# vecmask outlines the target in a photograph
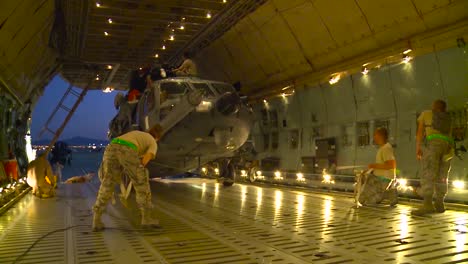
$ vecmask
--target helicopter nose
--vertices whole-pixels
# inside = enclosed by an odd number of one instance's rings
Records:
[[[238,112],[240,107],[241,102],[240,98],[237,94],[229,92],[223,95],[217,100],[216,105],[216,110],[220,113],[227,116],[228,115],[232,115]]]

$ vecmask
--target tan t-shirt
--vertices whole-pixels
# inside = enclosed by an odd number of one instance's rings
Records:
[[[153,154],[155,156],[157,151],[157,147],[156,140],[148,133],[140,131],[134,130],[136,131],[131,131],[116,138],[118,138],[124,140],[125,140],[134,144],[135,144],[138,150],[138,154],[141,156],[148,152]]]
[[[418,121],[418,125],[422,122],[425,128],[425,135],[426,137],[433,134],[439,134],[440,132],[432,128],[432,122],[433,114],[431,110],[426,110],[421,113],[417,120]]]
[[[190,76],[197,76],[198,72],[197,71],[197,67],[195,63],[190,59],[185,59],[183,63],[180,68],[183,73]]]
[[[376,157],[376,163],[379,164],[383,164],[387,161],[391,160],[395,160],[393,149],[393,148],[390,143],[386,143],[385,145],[381,146],[378,150]],[[374,169],[373,172],[374,175],[381,176],[391,179],[393,179],[395,175],[395,169],[386,170],[382,169]]]

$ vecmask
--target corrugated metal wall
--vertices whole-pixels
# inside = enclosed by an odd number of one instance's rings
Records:
[[[278,127],[257,125],[252,134],[258,148],[261,152],[259,157],[281,157],[281,167],[285,170],[300,170],[302,156],[315,156],[315,138],[336,137],[338,144],[338,166],[368,164],[375,159],[376,147],[372,145],[373,129],[379,121],[388,121],[391,134],[390,141],[396,145],[395,150],[399,169],[405,177],[415,177],[419,168],[415,153],[416,115],[425,109],[430,109],[432,101],[439,98],[447,100],[450,110],[463,110],[468,104],[468,54],[466,48],[452,48],[419,57],[408,63],[387,65],[371,71],[366,75],[356,74],[344,78],[334,85],[324,84],[319,87],[306,84],[292,95],[285,98],[279,96],[268,100],[268,106],[257,104],[255,110],[259,123],[261,119],[261,110],[266,108],[270,111],[278,111]],[[262,150],[264,134],[270,134],[274,131],[279,131],[279,148],[273,151],[270,143],[268,149]],[[369,123],[370,145],[358,146],[359,122]],[[453,163],[452,175],[465,175],[467,171],[466,162],[455,159]],[[301,141],[297,149],[290,148],[291,131],[298,129]],[[283,127],[283,120],[285,120],[287,127]],[[466,147],[468,142],[464,141]]]

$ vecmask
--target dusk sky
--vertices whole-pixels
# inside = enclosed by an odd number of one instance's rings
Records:
[[[65,128],[60,138],[66,139],[78,136],[96,139],[107,139],[108,124],[115,115],[116,111],[113,103],[116,92],[108,93],[104,93],[100,90],[89,90],[84,99]],[[43,95],[36,104],[33,110],[31,132],[33,140],[51,139],[53,135],[46,131],[40,139],[38,136],[40,131],[67,89],[69,84],[59,77],[55,77],[46,88]],[[52,130],[56,130],[62,122],[67,113],[61,108],[52,123]],[[71,108],[77,97],[69,95],[64,103],[67,107]],[[77,91],[81,92],[81,89],[75,88]]]

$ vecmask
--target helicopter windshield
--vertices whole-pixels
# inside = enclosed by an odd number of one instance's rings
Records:
[[[183,82],[162,82],[160,85],[160,90],[165,93],[169,96],[182,95],[186,93],[187,89],[189,89],[189,87],[187,83]]]
[[[235,92],[234,88],[229,84],[223,83],[212,83],[212,85],[216,90],[219,94],[223,94],[229,92]]]
[[[204,96],[209,97],[213,97],[215,95],[209,86],[205,83],[192,83],[192,84],[196,90],[201,90]]]

